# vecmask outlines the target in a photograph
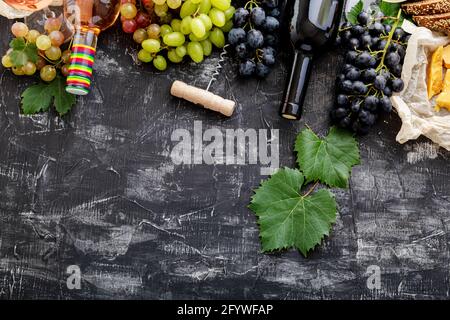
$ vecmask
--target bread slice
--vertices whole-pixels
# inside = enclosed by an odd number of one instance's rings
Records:
[[[425,27],[429,29],[434,31],[443,32],[449,34],[450,32],[450,12],[446,13],[431,15],[413,16],[413,20],[420,26]]]
[[[421,1],[409,3],[402,5],[403,10],[408,14],[413,15],[429,15],[446,13],[450,12],[450,0],[423,0]]]

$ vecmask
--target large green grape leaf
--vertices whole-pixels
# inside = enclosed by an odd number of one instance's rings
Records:
[[[344,188],[348,187],[348,182],[352,167],[360,163],[359,151],[357,142],[351,133],[345,130],[334,127],[332,127],[327,137],[323,139],[319,138],[312,130],[308,129],[303,130],[297,137],[295,145],[295,150],[297,153],[297,161],[307,180],[308,181],[319,181],[331,187],[337,187]]]
[[[328,236],[332,225],[336,220],[337,206],[333,195],[327,190],[323,189],[311,194],[301,195],[300,190],[305,181],[301,171],[287,168],[281,169],[267,180],[256,190],[249,207],[257,215],[263,252],[267,252],[295,247],[306,257],[308,252],[321,242],[324,236]]]

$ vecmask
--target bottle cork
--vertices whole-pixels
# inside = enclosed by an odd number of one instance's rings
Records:
[[[171,88],[171,94],[176,97],[184,99],[193,103],[198,104],[204,107],[204,108],[218,112],[226,116],[231,117],[235,109],[236,103],[231,100],[225,99],[208,91],[192,86],[188,85],[181,81],[175,81]]]

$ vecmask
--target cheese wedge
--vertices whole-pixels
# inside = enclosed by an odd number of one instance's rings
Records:
[[[450,69],[450,45],[446,45],[448,46],[444,47],[443,54],[443,61],[445,68]]]
[[[438,113],[441,109],[441,108],[445,108],[450,111],[450,92],[445,91],[441,93],[440,93],[436,100],[436,105],[435,109]]]
[[[443,84],[443,90],[442,88],[443,93],[444,91],[446,92],[450,92],[450,70],[446,70]]]
[[[442,67],[443,63],[443,53],[444,49],[442,45],[433,53],[427,68],[427,86],[428,98],[430,99],[434,96],[442,91],[443,87]]]

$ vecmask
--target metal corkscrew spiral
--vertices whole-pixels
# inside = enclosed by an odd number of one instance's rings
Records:
[[[228,54],[227,49],[229,46],[229,44],[226,44],[223,48],[223,49],[219,56],[219,60],[217,64],[216,65],[214,72],[206,89],[206,91],[209,91],[212,84],[217,80],[219,75],[223,68],[223,63],[225,62],[227,55]]]

